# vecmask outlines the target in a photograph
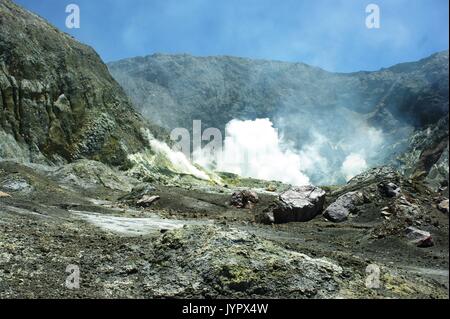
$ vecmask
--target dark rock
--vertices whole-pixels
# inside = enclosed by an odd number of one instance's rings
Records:
[[[273,214],[275,223],[302,222],[311,220],[322,211],[325,199],[325,191],[317,187],[311,186],[304,186],[300,187],[294,187],[280,194],[278,203],[273,210]]]
[[[326,209],[324,213],[324,217],[331,221],[336,222],[342,222],[346,220],[351,213],[355,211],[357,205],[361,204],[364,201],[362,193],[358,192],[350,192],[341,196]]]
[[[265,211],[261,213],[255,215],[255,222],[268,225],[274,224],[275,220],[274,217],[273,212],[269,211]]]
[[[391,182],[387,182],[389,183],[380,183],[378,186],[379,189],[382,194],[387,197],[396,197],[400,195],[401,194],[401,190],[400,187],[395,184]]]
[[[235,207],[238,208],[245,208],[249,209],[253,208],[253,205],[256,204],[259,200],[258,195],[253,191],[248,190],[244,190],[242,191],[238,191],[233,193],[231,197],[230,204]]]

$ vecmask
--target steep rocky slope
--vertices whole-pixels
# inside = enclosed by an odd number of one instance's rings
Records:
[[[449,127],[448,116],[440,120],[434,125],[429,126],[421,130],[417,130],[406,142],[408,149],[394,160],[393,165],[400,168],[400,170],[404,175],[422,179],[426,181],[429,187],[436,189],[448,187],[449,173],[448,165],[449,147]]]
[[[122,89],[110,75],[107,68],[93,49],[76,41],[68,35],[59,31],[38,16],[24,10],[9,0],[0,0],[0,7],[0,147],[0,158],[14,158],[22,161],[45,162],[65,162],[86,157],[117,165],[124,165],[128,153],[135,152],[143,147],[144,143],[139,128],[147,126],[146,122],[132,107]]]
[[[156,117],[160,124],[171,128],[179,126],[190,127],[193,119],[201,119],[205,126],[223,128],[226,123],[234,118],[270,117],[274,119],[285,114],[302,114],[306,116],[317,111],[333,114],[336,109],[344,108],[362,114],[368,115],[381,126],[392,129],[399,120],[418,127],[435,122],[448,112],[448,51],[435,54],[421,61],[401,64],[375,72],[360,72],[348,74],[331,73],[305,64],[258,60],[229,57],[195,57],[188,55],[167,55],[159,54],[122,60],[108,65],[113,75],[121,84],[143,114]],[[164,110],[160,110],[160,105],[164,105]]]
[[[448,115],[448,50],[416,62],[405,63],[375,72],[359,72],[347,74],[332,73],[300,63],[254,60],[231,57],[195,57],[188,55],[166,55],[160,54],[123,60],[108,64],[109,69],[143,115],[170,129],[181,127],[191,129],[193,120],[201,120],[203,128],[214,127],[224,130],[227,123],[233,119],[269,118],[282,133],[285,140],[291,141],[296,150],[309,154],[318,153],[325,165],[315,165],[310,169],[306,168],[308,177],[316,184],[345,182],[343,174],[338,173],[346,158],[356,152],[362,156],[370,167],[390,163],[412,166],[396,159],[409,149],[414,134],[423,131]],[[437,143],[448,143],[448,132],[443,125],[442,130],[436,134],[442,137]],[[401,167],[407,172],[411,168]],[[419,153],[426,150],[416,149]],[[314,161],[320,161],[317,155]]]

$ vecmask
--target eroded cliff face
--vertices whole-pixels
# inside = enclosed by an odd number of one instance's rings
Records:
[[[95,159],[112,165],[124,165],[127,161],[127,154],[135,152],[142,148],[144,143],[139,130],[148,124],[132,107],[122,89],[110,75],[106,66],[93,49],[76,41],[70,36],[59,31],[39,17],[25,10],[8,0],[0,0],[0,145],[0,158],[9,158],[26,162],[66,162],[81,158]]]
[[[392,163],[395,167],[399,168],[400,172],[407,176],[425,180],[429,187],[435,190],[448,187],[449,173],[448,163],[449,145],[449,121],[447,117],[442,119],[435,124],[427,127],[414,133],[407,141],[408,147],[407,151],[402,154]]]

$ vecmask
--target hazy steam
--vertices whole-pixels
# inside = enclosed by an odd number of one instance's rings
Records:
[[[351,154],[346,157],[346,158],[342,165],[341,170],[345,177],[347,181],[367,169],[368,167],[366,160],[359,154]]]
[[[269,119],[257,119],[253,121],[248,121],[232,120],[226,127],[226,136],[224,142],[223,153],[219,160],[218,167],[219,170],[235,173],[245,177],[251,177],[268,180],[277,180],[296,185],[302,185],[309,184],[309,179],[302,171],[302,163],[301,156],[293,150],[288,148],[278,134],[272,123]]]
[[[238,174],[242,176],[268,180],[276,180],[295,185],[305,185],[313,182],[317,184],[335,184],[344,183],[370,167],[371,160],[377,153],[383,142],[382,132],[363,123],[354,122],[349,133],[344,133],[331,135],[309,126],[308,137],[296,144],[300,146],[284,139],[269,119],[257,119],[255,120],[233,120],[227,124],[225,132],[226,133],[222,153],[218,161],[217,169]]]

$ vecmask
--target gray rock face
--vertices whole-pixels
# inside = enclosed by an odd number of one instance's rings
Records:
[[[60,163],[82,158],[96,159],[109,164],[118,165],[126,165],[128,152],[136,152],[144,146],[139,129],[147,124],[132,107],[123,91],[110,75],[107,68],[93,49],[76,41],[68,35],[58,30],[39,17],[23,9],[9,0],[0,0],[0,7],[0,147],[0,159],[16,159],[22,162],[49,162]]]
[[[449,127],[448,117],[445,117],[437,123],[418,131],[412,135],[406,143],[408,146],[407,151],[397,157],[393,164],[405,175],[425,180],[429,187],[436,191],[441,187],[447,187],[449,178],[449,165],[448,161],[449,147],[448,145],[449,137],[448,133]]]
[[[72,185],[79,188],[90,189],[94,189],[100,186],[106,187],[112,190],[118,190],[130,192],[138,180],[125,176],[119,171],[100,162],[88,160],[78,160],[74,162],[63,166],[51,174],[58,179],[62,183]]]
[[[449,181],[449,147],[447,143],[447,146],[440,156],[438,161],[433,164],[429,170],[425,180],[431,187],[432,189],[437,190],[441,187],[448,187]]]
[[[331,221],[336,222],[342,222],[346,220],[351,213],[355,210],[357,205],[361,204],[363,201],[363,197],[362,193],[358,192],[350,192],[341,196],[327,208],[324,212],[324,217]]]
[[[366,171],[356,176],[349,181],[346,188],[356,187],[357,185],[370,184],[385,180],[389,181],[392,180],[396,181],[399,180],[401,175],[393,167],[387,166],[380,167],[376,167]]]
[[[325,199],[325,191],[317,187],[311,186],[304,186],[300,187],[294,187],[280,194],[278,203],[276,208],[273,209],[273,214],[275,223],[300,222],[308,221],[312,219],[322,211]]]

